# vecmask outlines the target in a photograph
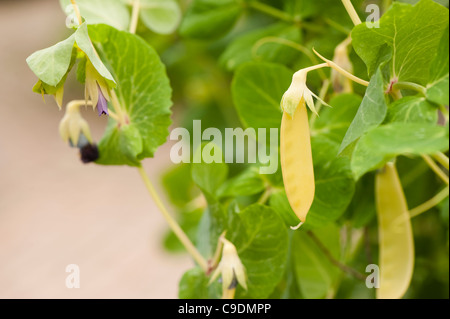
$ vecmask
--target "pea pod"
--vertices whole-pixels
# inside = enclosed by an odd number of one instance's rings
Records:
[[[315,193],[315,185],[309,126],[307,110],[305,101],[302,99],[293,116],[285,112],[282,119],[280,143],[282,172],[284,184],[288,200],[293,210],[301,222],[305,222],[307,214],[313,202]]]
[[[379,255],[380,277],[380,286],[377,292],[377,299],[397,299],[402,297],[409,287],[413,272],[414,264],[414,248],[412,228],[407,205],[405,197],[395,165],[389,162],[376,176],[376,201],[379,232]]]

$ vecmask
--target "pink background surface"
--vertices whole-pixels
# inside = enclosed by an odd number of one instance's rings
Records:
[[[52,97],[47,97],[44,105],[41,96],[30,91],[37,79],[24,61],[34,51],[50,46],[64,38],[66,32],[64,15],[57,0],[21,1],[0,1],[0,298],[177,298],[178,280],[193,264],[187,255],[170,255],[163,250],[161,242],[167,226],[145,189],[136,170],[128,167],[104,167],[82,164],[75,149],[70,148],[59,138],[58,125],[64,113],[59,111]],[[155,157],[144,162],[146,168],[155,184],[159,184],[161,172],[169,165],[169,144],[159,149]],[[76,264],[80,266],[81,288],[68,290],[65,285],[66,274],[65,269],[68,264]],[[91,125],[95,140],[99,139],[106,124],[106,117],[99,118],[91,109],[83,113]],[[72,79],[66,89],[65,103],[74,98],[84,98],[83,87]]]

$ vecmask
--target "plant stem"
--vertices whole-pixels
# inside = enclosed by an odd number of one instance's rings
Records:
[[[348,36],[351,32],[351,30],[339,24],[333,20],[328,18],[324,18],[324,22],[329,25],[329,26],[342,33]]]
[[[140,2],[140,0],[134,0],[133,3],[132,12],[132,16],[130,24],[129,31],[130,33],[135,34],[136,32],[138,22],[139,18]]]
[[[332,61],[328,59],[327,59],[321,55],[315,50],[313,48],[314,53],[321,59],[326,62],[327,65],[335,70],[344,76],[355,82],[364,86],[369,86],[369,82],[368,82],[357,77],[345,70],[341,67]]]
[[[325,100],[325,97],[329,89],[331,82],[327,79],[323,81],[323,85],[319,94],[319,98],[322,100]],[[317,119],[318,117],[317,113],[318,114],[320,110],[323,105],[320,101],[318,99],[315,106],[317,114],[313,112],[310,119],[310,126],[312,127]]]
[[[342,0],[342,2],[346,10],[355,26],[361,24],[362,22],[357,13],[354,7],[351,2],[351,0]]]
[[[83,22],[82,21],[82,19],[78,6],[76,2],[76,0],[71,0],[71,3],[74,9],[74,11],[77,17],[79,24],[80,26]]]
[[[430,200],[420,205],[415,208],[410,210],[410,218],[413,218],[429,210],[434,207],[440,203],[446,198],[449,196],[449,187],[447,187],[444,189]]]
[[[294,22],[295,20],[292,16],[284,12],[273,7],[257,1],[252,1],[247,4],[250,8],[251,8],[279,19],[280,19],[287,22]]]
[[[448,170],[449,170],[449,159],[444,153],[440,152],[433,154],[433,158],[438,162],[445,168]]]
[[[264,205],[270,197],[272,193],[272,189],[271,188],[267,188],[269,189],[266,189],[257,202],[259,204]]]
[[[449,178],[440,168],[433,160],[430,156],[426,155],[422,155],[422,157],[424,160],[433,171],[448,185],[449,185]]]
[[[216,250],[212,259],[212,260],[209,261],[208,266],[208,270],[206,274],[207,275],[209,275],[213,269],[214,270],[217,267],[220,261],[220,258],[222,254],[222,250],[224,245],[223,242],[223,240],[226,234],[226,231],[224,231],[221,235],[218,240],[218,244],[217,245]]]
[[[299,71],[308,72],[319,69],[327,67],[328,67],[330,66],[326,63],[321,63],[323,64],[320,64],[306,68],[305,68]]]
[[[141,165],[138,169],[140,175],[149,193],[155,202],[163,216],[165,218],[171,229],[181,242],[189,253],[202,269],[206,273],[208,270],[208,263],[198,251],[176,221],[170,214],[164,205],[162,201],[158,195],[150,180],[143,167]]]
[[[398,82],[393,85],[393,89],[396,90],[404,89],[409,90],[415,91],[425,96],[427,91],[426,88],[418,84],[410,82]]]
[[[128,124],[126,122],[126,117],[125,112],[122,107],[119,101],[116,93],[115,90],[111,90],[111,101],[117,114],[117,121],[122,125]]]
[[[334,257],[329,251],[315,235],[313,232],[309,231],[307,233],[315,243],[318,247],[325,255],[333,265],[337,266],[340,270],[350,275],[359,280],[363,281],[365,280],[365,276],[356,270],[340,262],[334,258]]]

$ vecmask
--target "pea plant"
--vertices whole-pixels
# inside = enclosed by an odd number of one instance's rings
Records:
[[[171,228],[162,241],[169,252],[187,251],[196,264],[180,278],[179,298],[448,298],[449,177],[449,133],[448,116],[449,94],[449,22],[448,1],[418,0],[393,1],[307,0],[60,0],[71,35],[54,46],[33,53],[26,62],[39,79],[32,91],[44,95],[53,95],[59,108],[66,111],[58,127],[63,141],[79,150],[82,162],[100,165],[125,165],[136,168],[151,196]],[[161,178],[166,200],[172,204],[167,208],[141,164],[168,140],[172,119],[190,138],[172,153],[189,150]],[[238,148],[245,151],[256,139],[259,151],[270,149],[277,168],[269,174],[260,169],[268,163],[263,158],[242,160]],[[93,140],[82,106],[91,107],[105,120],[104,136],[98,141]],[[70,73],[84,86],[84,95],[78,100],[64,102],[64,87]],[[231,145],[237,150],[224,160],[229,141],[222,142],[222,132],[228,132],[234,127]],[[199,122],[212,134],[198,133],[195,125]],[[240,143],[236,132],[244,133]],[[177,140],[178,134],[170,134],[170,139]]]

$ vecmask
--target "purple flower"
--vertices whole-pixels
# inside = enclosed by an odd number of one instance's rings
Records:
[[[109,115],[108,110],[108,106],[107,101],[102,92],[101,88],[98,86],[97,85],[99,94],[98,95],[98,100],[97,105],[96,105],[99,116],[100,116],[103,114]]]

